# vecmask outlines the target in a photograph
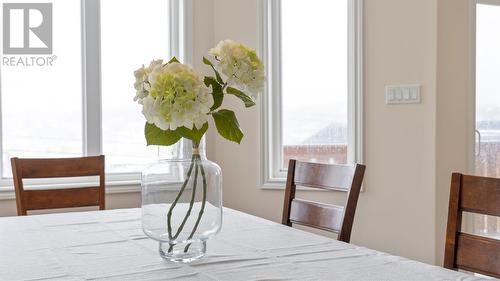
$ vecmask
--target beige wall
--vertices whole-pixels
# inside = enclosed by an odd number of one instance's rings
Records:
[[[364,0],[364,156],[367,169],[365,180],[365,191],[361,194],[352,237],[352,243],[431,263],[441,263],[450,170],[466,170],[467,129],[463,125],[467,123],[468,69],[468,0]],[[241,145],[232,144],[215,135],[213,129],[208,133],[208,156],[222,166],[224,178],[224,205],[276,221],[280,220],[282,208],[283,190],[262,190],[259,185],[260,160],[260,106],[245,111],[239,102],[230,99],[231,105],[237,108],[237,116],[246,135]],[[219,40],[229,38],[246,43],[255,48],[259,47],[259,5],[257,0],[194,0],[194,65],[201,68],[200,57]],[[420,83],[422,87],[422,104],[385,106],[384,93],[385,84]],[[108,195],[108,206],[114,208],[139,206],[140,197],[138,193]],[[341,203],[346,194],[315,191],[301,191],[298,196],[326,202]],[[14,200],[0,200],[0,215],[15,214]]]
[[[368,191],[361,196],[359,213],[356,219],[358,230],[354,235],[355,241],[363,245],[428,262],[434,262],[434,212],[435,164],[436,76],[436,2],[432,0],[419,1],[411,0],[373,0],[365,1],[364,34],[364,90],[365,162],[367,166],[366,187]],[[385,105],[384,92],[385,85],[407,83],[421,83],[422,103],[417,105]]]
[[[465,0],[438,0],[438,44],[437,49],[438,53],[437,70],[437,109],[438,115],[436,132],[437,138],[436,145],[437,149],[436,160],[437,171],[436,184],[436,257],[438,263],[442,263],[444,254],[444,241],[446,226],[448,201],[451,173],[455,171],[460,172],[468,172],[470,167],[467,150],[472,146],[474,131],[470,116],[474,114],[472,92],[470,88],[474,86],[470,78],[472,69],[471,62],[471,43],[473,39],[471,31],[472,9],[471,1]]]

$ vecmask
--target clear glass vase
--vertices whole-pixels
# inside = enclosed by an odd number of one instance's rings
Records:
[[[204,141],[198,146],[193,146],[191,141],[183,139],[175,145],[169,158],[149,165],[142,173],[142,225],[144,233],[149,237],[159,242],[159,253],[164,259],[175,262],[190,262],[205,256],[207,240],[214,236],[220,231],[222,224],[222,175],[220,167],[215,163],[208,160],[205,155]]]

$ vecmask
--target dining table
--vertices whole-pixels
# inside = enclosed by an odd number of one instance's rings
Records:
[[[455,271],[347,243],[280,224],[228,208],[224,208],[223,225],[220,233],[208,241],[206,257],[191,263],[174,263],[163,260],[158,253],[158,243],[150,239],[142,232],[140,208],[97,211],[75,212],[0,218],[0,280],[12,281],[19,280],[115,280],[119,281],[134,280],[320,280],[482,280],[477,276]]]

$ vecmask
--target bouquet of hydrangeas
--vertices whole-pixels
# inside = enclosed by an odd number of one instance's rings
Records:
[[[197,150],[203,136],[209,128],[208,118],[212,117],[218,133],[226,139],[237,143],[241,142],[243,135],[234,111],[221,108],[225,96],[230,95],[234,96],[242,101],[246,107],[254,106],[258,94],[262,92],[264,83],[264,66],[254,50],[242,44],[229,40],[220,41],[217,46],[209,51],[211,59],[203,58],[203,63],[211,67],[214,74],[210,76],[203,76],[189,65],[180,63],[175,57],[166,63],[161,60],[153,60],[148,67],[142,67],[134,72],[136,95],[134,99],[142,106],[142,112],[147,121],[145,127],[145,136],[148,145],[155,145],[168,146],[176,143],[183,138],[191,140],[193,144],[193,154],[190,167],[187,173],[186,178],[175,200],[170,206],[167,216],[168,235],[170,239],[176,239],[188,218],[194,202],[191,200],[189,210],[176,233],[172,233],[171,220],[172,212],[185,189],[194,169],[196,178],[199,169],[203,180],[203,199],[200,213],[190,236],[190,239],[194,234],[201,218],[205,204],[206,184],[205,174]]]
[[[213,69],[214,76],[203,76],[187,64],[180,63],[175,57],[165,64],[162,60],[153,60],[148,67],[142,67],[134,72],[136,80],[134,86],[137,92],[134,100],[142,105],[142,112],[147,121],[145,129],[145,134],[148,145],[162,145],[166,146],[174,144],[182,138],[191,139],[196,146],[209,127],[208,119],[211,115],[220,135],[228,140],[240,143],[243,136],[234,112],[227,109],[220,109],[225,95],[232,95],[242,100],[247,108],[255,105],[255,100],[263,88],[264,78],[264,68],[255,51],[242,44],[225,39],[209,52],[213,57],[214,62],[204,57],[202,61]]]

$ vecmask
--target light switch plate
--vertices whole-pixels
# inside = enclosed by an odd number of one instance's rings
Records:
[[[390,86],[386,86],[385,96],[386,100],[386,104],[416,104],[421,103],[420,90],[420,85],[392,85]]]

